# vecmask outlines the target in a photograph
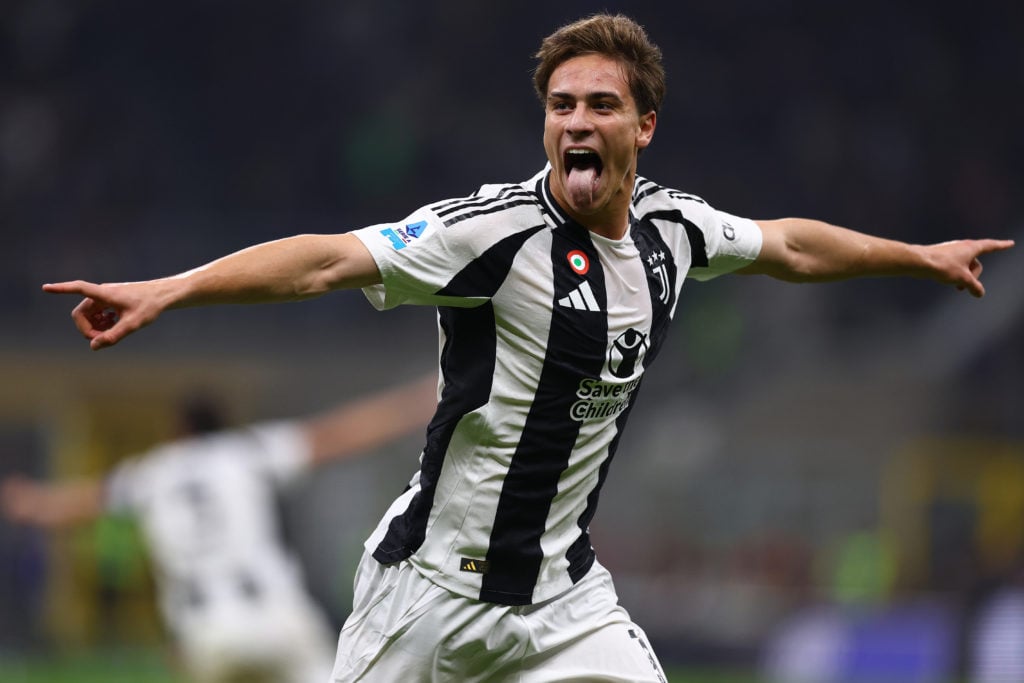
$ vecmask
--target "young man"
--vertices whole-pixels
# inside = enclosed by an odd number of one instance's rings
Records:
[[[172,308],[198,305],[298,300],[340,289],[361,288],[378,309],[409,303],[438,306],[443,390],[417,473],[370,538],[356,581],[355,610],[342,631],[334,673],[335,681],[517,680],[664,681],[664,675],[642,632],[619,605],[610,578],[589,544],[588,526],[643,374],[661,349],[685,278],[706,279],[730,272],[761,273],[800,283],[885,274],[931,278],[982,296],[980,255],[1012,247],[1012,241],[970,240],[923,246],[894,242],[807,219],[755,221],[717,211],[699,199],[637,176],[638,154],[652,142],[665,85],[659,50],[636,23],[622,16],[598,15],[561,28],[542,42],[534,81],[545,108],[544,146],[549,166],[526,182],[483,186],[474,196],[426,205],[403,220],[336,235],[303,235],[251,247],[178,276],[143,282],[100,285],[79,281],[44,286],[45,291],[84,295],[72,318],[93,349],[109,347]]]
[[[240,429],[223,430],[217,410],[206,402],[186,402],[182,407],[180,437],[119,463],[108,476],[55,482],[38,482],[19,477],[8,478],[0,488],[0,510],[13,521],[54,529],[90,522],[104,514],[128,514],[138,519],[154,570],[161,612],[173,640],[176,658],[191,681],[198,683],[323,683],[330,675],[335,640],[326,616],[307,591],[298,559],[282,541],[277,516],[276,495],[311,468],[329,460],[348,458],[424,426],[436,405],[437,376],[431,376],[343,405],[308,419],[268,422]]]

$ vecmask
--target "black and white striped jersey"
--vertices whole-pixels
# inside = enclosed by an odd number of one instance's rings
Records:
[[[355,231],[378,265],[384,283],[363,291],[380,310],[408,302],[438,306],[441,390],[439,407],[429,426],[419,470],[388,511],[366,545],[381,564],[408,559],[431,580],[463,596],[509,605],[532,604],[562,593],[585,575],[595,559],[588,532],[602,486],[644,372],[663,344],[685,276],[705,279],[740,268],[757,256],[762,233],[754,222],[716,211],[699,198],[636,179],[629,234],[621,240],[602,238],[571,220],[552,199],[547,168],[525,183],[486,185],[470,197],[438,202],[419,209],[402,222],[371,226]]]

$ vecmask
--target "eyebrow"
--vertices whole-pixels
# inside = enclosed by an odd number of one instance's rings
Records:
[[[608,99],[622,102],[623,98],[618,94],[612,91],[597,91],[588,93],[581,99],[592,100]],[[564,99],[579,99],[567,92],[557,91],[552,91],[548,96],[547,100]]]

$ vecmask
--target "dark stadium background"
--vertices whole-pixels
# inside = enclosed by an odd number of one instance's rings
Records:
[[[8,0],[0,5],[0,284],[6,321],[0,344],[0,474],[18,471],[57,477],[97,471],[167,435],[174,401],[200,388],[224,399],[235,422],[297,415],[426,370],[437,353],[433,313],[419,308],[376,314],[357,291],[297,305],[178,311],[112,350],[92,354],[68,321],[73,299],[42,295],[41,283],[79,278],[114,282],[176,273],[257,241],[303,232],[334,232],[400,218],[426,201],[468,194],[483,182],[523,180],[542,166],[542,113],[531,89],[532,53],[544,35],[565,21],[602,9],[631,13],[663,48],[670,86],[653,145],[641,158],[641,174],[703,197],[718,208],[756,219],[804,214],[910,242],[1022,235],[1024,218],[1024,5],[1004,0],[963,3],[704,0],[685,2],[293,2]],[[986,260],[987,297],[979,301],[928,282],[878,280],[804,287],[736,277],[685,286],[669,348],[648,378],[593,527],[599,558],[613,570],[623,603],[647,630],[667,666],[709,682],[713,671],[760,677],[793,620],[810,615],[807,648],[838,628],[845,635],[840,680],[945,681],[965,672],[977,606],[1020,572],[1024,548],[1024,273],[1018,248]],[[36,668],[95,656],[104,681],[146,659],[160,640],[145,562],[131,528],[114,522],[48,539],[0,521],[0,680],[30,681]],[[418,442],[412,438],[368,460],[329,468],[284,503],[288,531],[308,562],[312,587],[338,620],[343,619],[358,543],[414,468]]]

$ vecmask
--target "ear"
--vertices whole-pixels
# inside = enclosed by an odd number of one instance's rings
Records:
[[[638,132],[636,140],[636,145],[638,149],[644,149],[651,143],[656,125],[657,114],[653,110],[639,117],[639,123]]]

